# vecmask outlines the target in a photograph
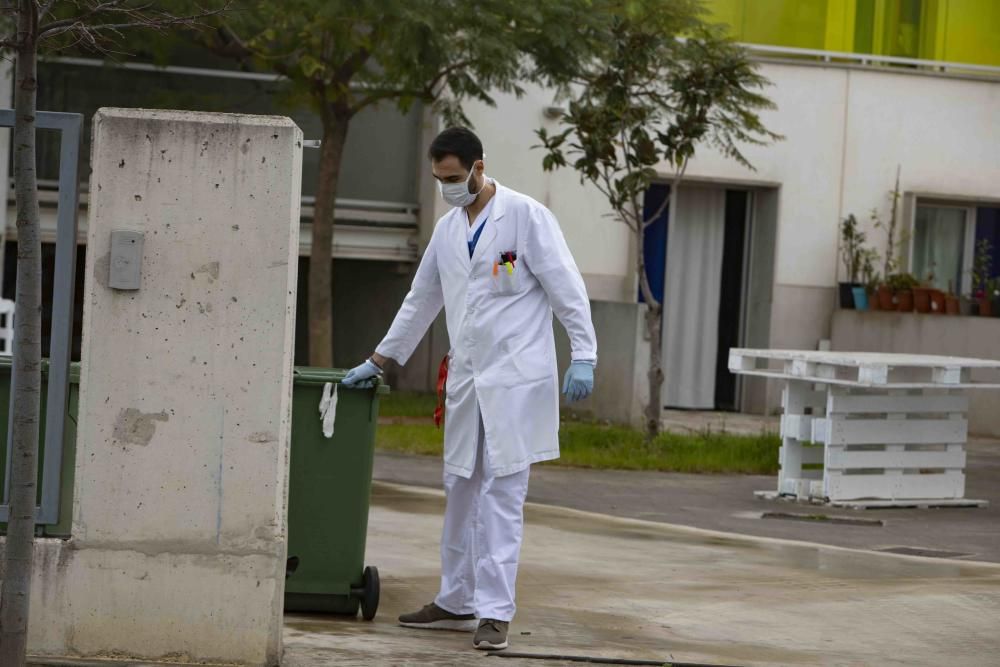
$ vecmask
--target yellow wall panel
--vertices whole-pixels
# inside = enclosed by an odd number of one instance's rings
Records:
[[[711,14],[711,20],[729,25],[733,37],[739,41],[758,44],[884,55],[1000,66],[1000,0],[706,0],[705,5]]]
[[[1000,0],[946,0],[941,4],[945,4],[943,51],[937,58],[946,61],[1000,66]]]

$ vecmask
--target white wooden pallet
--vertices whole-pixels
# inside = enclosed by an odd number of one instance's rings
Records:
[[[1000,387],[1000,361],[928,355],[789,350],[768,350],[732,348],[729,357],[729,369],[735,373],[783,380],[796,379],[818,383],[860,387],[931,388],[935,387],[996,389]],[[976,381],[971,377],[973,369],[982,372],[993,371],[998,377],[990,382]],[[770,368],[772,362],[780,364],[781,368]]]
[[[1000,388],[1000,361],[924,355],[785,350],[756,350],[735,348],[730,351],[729,366],[733,373],[783,379],[780,463],[777,490],[763,496],[788,498],[846,507],[900,507],[981,506],[984,502],[964,499],[968,399],[956,392],[969,388]],[[998,374],[996,383],[973,381],[972,371]],[[781,371],[769,367],[773,362],[782,365]]]
[[[828,385],[826,391],[815,391],[807,381],[790,380],[783,395],[782,445],[779,455],[780,468],[778,492],[803,497],[815,497],[835,502],[874,499],[894,503],[909,503],[913,499],[960,499],[964,497],[967,429],[965,414],[968,403],[965,397],[941,392],[915,394],[903,389],[854,389]]]

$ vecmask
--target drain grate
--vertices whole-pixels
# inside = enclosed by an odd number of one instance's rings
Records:
[[[976,554],[926,548],[914,547],[898,546],[896,547],[889,547],[878,549],[876,551],[901,555],[905,555],[953,559],[968,557]]]
[[[860,518],[837,516],[833,516],[822,514],[809,514],[782,512],[765,512],[760,515],[762,519],[777,519],[846,525],[853,525],[877,527],[881,527],[885,524],[879,519]]]

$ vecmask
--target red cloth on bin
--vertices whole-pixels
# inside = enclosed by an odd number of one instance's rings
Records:
[[[445,355],[440,363],[437,384],[437,388],[438,402],[433,415],[435,425],[440,428],[444,417],[444,395],[448,371],[448,355]]]

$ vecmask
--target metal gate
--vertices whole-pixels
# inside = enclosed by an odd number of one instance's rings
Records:
[[[75,286],[78,205],[79,199],[78,165],[81,143],[83,116],[79,114],[41,111],[35,114],[37,129],[60,130],[60,151],[55,269],[53,284],[47,402],[41,473],[41,501],[35,513],[35,524],[57,524],[60,518],[61,473],[68,401]],[[4,473],[3,502],[0,506],[0,522],[9,521],[9,494],[13,419],[9,417],[7,429],[6,469]],[[15,111],[6,109],[0,111],[0,127],[14,127]],[[12,367],[9,414],[12,418],[15,392],[14,380],[15,374]]]

